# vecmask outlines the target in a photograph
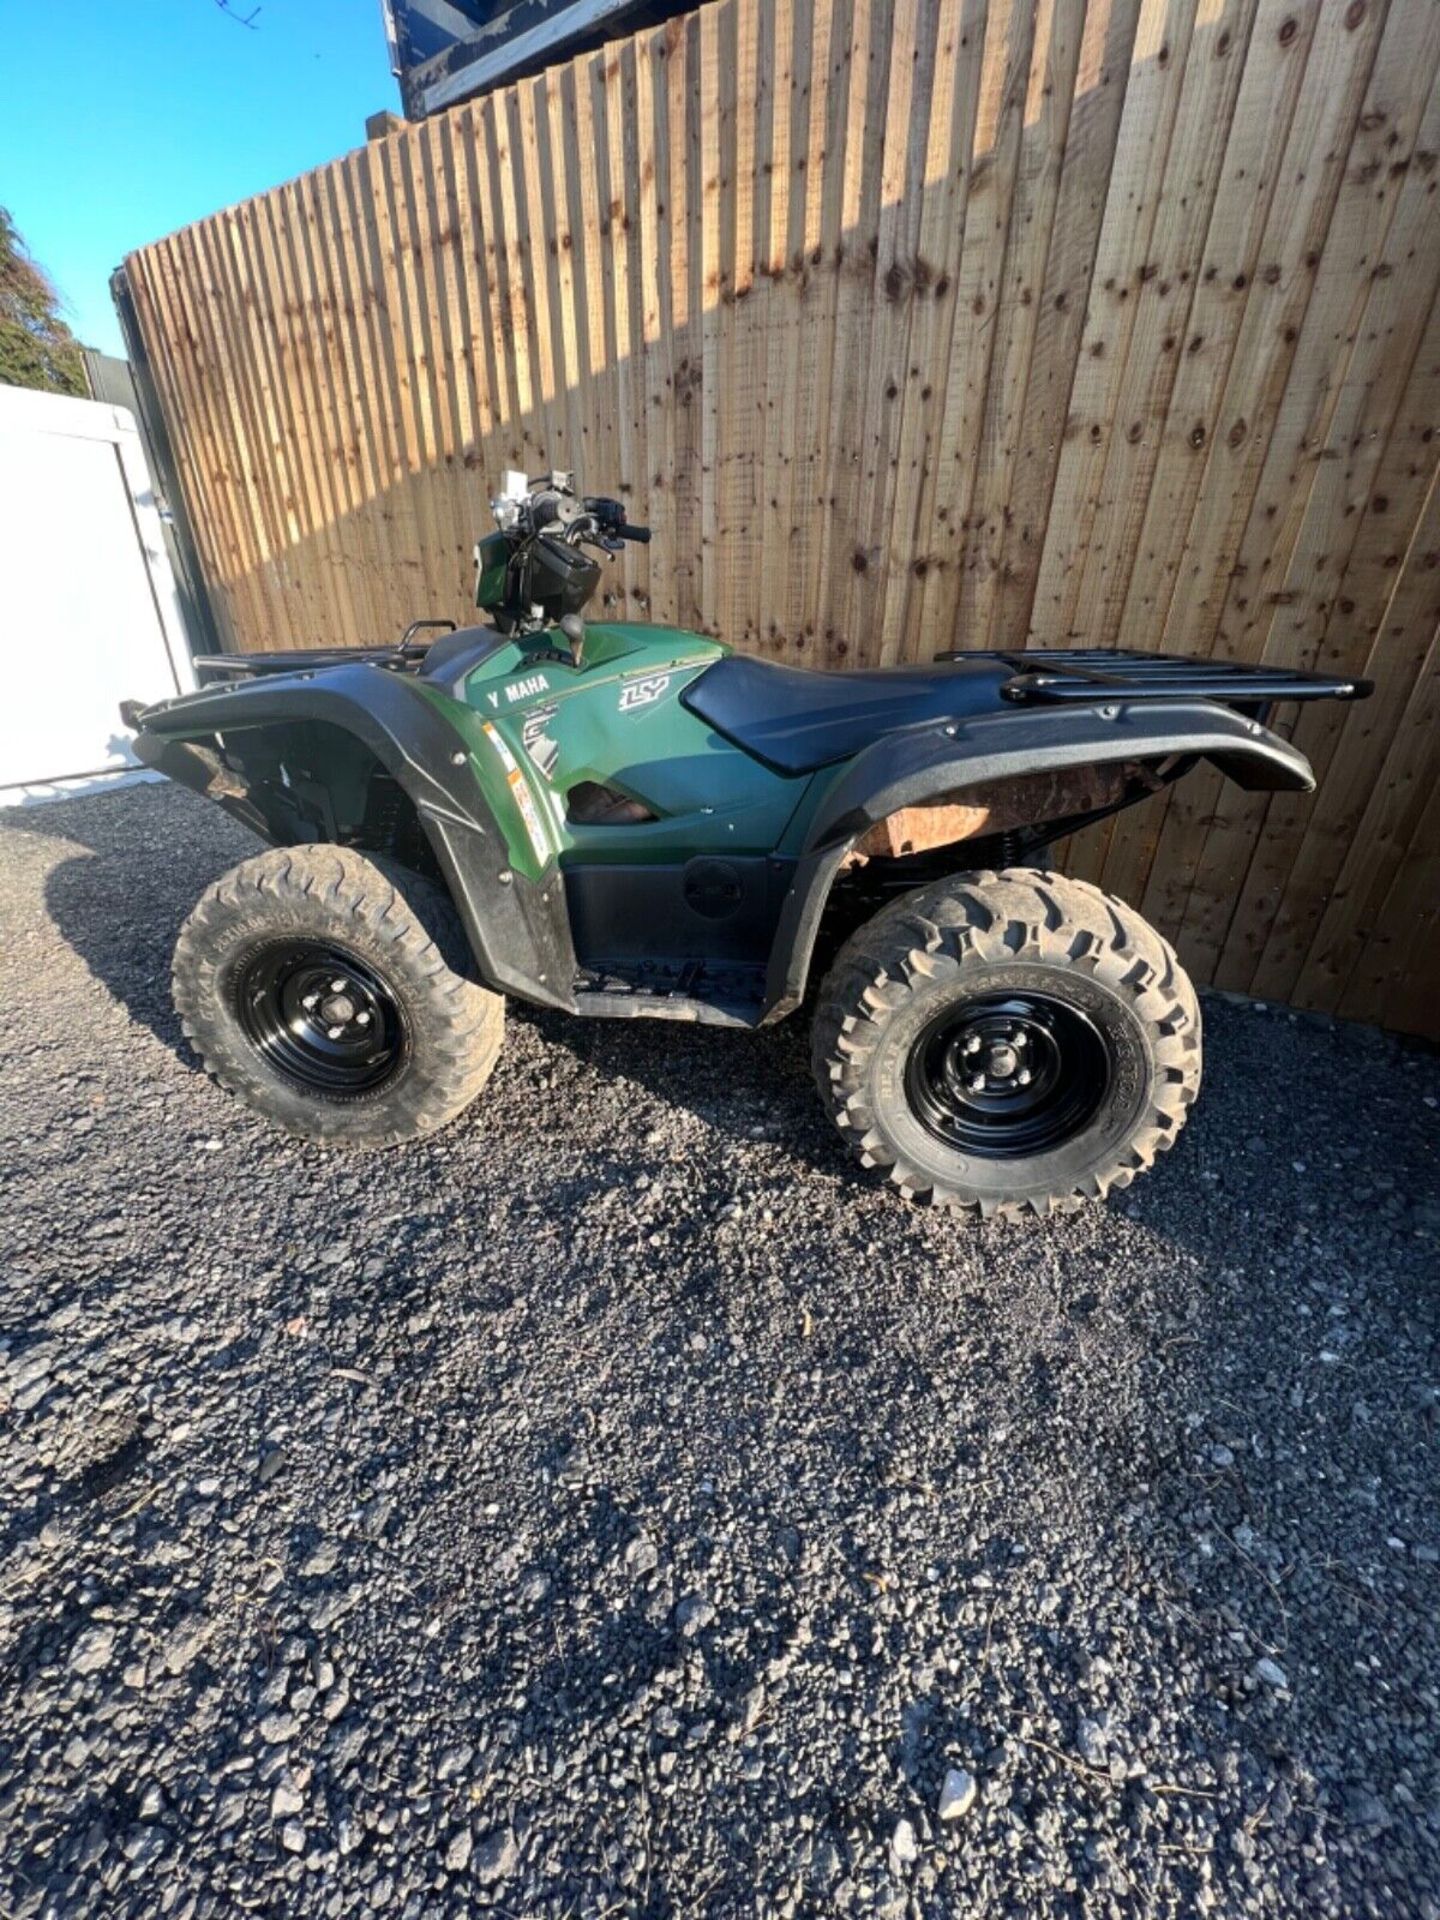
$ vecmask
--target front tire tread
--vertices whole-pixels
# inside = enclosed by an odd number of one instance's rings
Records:
[[[449,897],[430,881],[378,855],[328,845],[268,851],[230,870],[202,898],[183,926],[173,961],[174,998],[185,1036],[217,1083],[269,1119],[302,1138],[367,1146],[395,1145],[440,1127],[475,1099],[491,1074],[504,1036],[503,1000],[477,982],[467,942]],[[415,1051],[410,1072],[368,1099],[332,1101],[291,1088],[257,1062],[226,1006],[225,979],[237,933],[249,926],[262,933],[266,921],[350,940],[407,983]]]

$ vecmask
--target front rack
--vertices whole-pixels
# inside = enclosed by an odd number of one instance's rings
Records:
[[[1374,684],[1364,679],[1332,676],[1261,664],[1236,663],[1202,658],[1099,648],[1044,650],[999,654],[1013,674],[999,689],[1004,699],[1024,703],[1075,703],[1117,700],[1133,701],[1197,697],[1257,707],[1280,701],[1366,698]],[[941,662],[967,658],[962,649],[936,655]]]

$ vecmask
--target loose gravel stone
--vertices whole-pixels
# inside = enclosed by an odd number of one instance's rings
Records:
[[[678,1629],[686,1638],[692,1638],[701,1632],[714,1620],[716,1611],[712,1602],[704,1595],[692,1594],[682,1599],[676,1609],[675,1618]]]
[[[1093,1767],[1103,1766],[1107,1758],[1107,1744],[1105,1730],[1095,1719],[1082,1716],[1077,1725],[1076,1744],[1083,1759]]]
[[[17,1396],[41,1382],[50,1374],[58,1356],[56,1348],[37,1344],[20,1356],[8,1362],[6,1369],[6,1383],[12,1396]]]
[[[156,1863],[166,1850],[166,1836],[162,1830],[154,1826],[142,1825],[130,1829],[122,1843],[122,1850],[134,1873],[141,1873]]]
[[[654,1571],[659,1563],[658,1549],[648,1537],[639,1535],[627,1543],[624,1553],[624,1564],[631,1577],[640,1578]]]
[[[338,1562],[340,1550],[338,1544],[331,1539],[323,1542],[311,1551],[301,1564],[300,1571],[306,1577],[321,1578],[333,1572]]]
[[[802,1018],[753,1035],[511,1010],[504,1054],[481,1101],[445,1132],[391,1153],[350,1157],[276,1134],[197,1073],[168,999],[174,933],[201,888],[256,844],[186,792],[148,787],[0,815],[0,1536],[0,1911],[22,1920],[421,1919],[453,1913],[936,1920],[989,1912],[1017,1920],[1440,1920],[1440,1382],[1435,1359],[1440,1058],[1372,1032],[1207,997],[1207,1086],[1177,1150],[1106,1209],[1006,1227],[912,1209],[848,1163],[813,1094]]]
[[[519,1850],[513,1833],[508,1830],[500,1830],[483,1839],[474,1853],[473,1864],[475,1876],[483,1883],[492,1883],[510,1876],[518,1864]]]
[[[960,1819],[969,1812],[975,1803],[978,1787],[974,1776],[965,1769],[950,1768],[946,1772],[941,1788],[936,1815],[943,1823]]]
[[[210,1622],[201,1615],[190,1615],[178,1623],[166,1638],[162,1656],[166,1670],[172,1675],[180,1675],[195,1660],[203,1648],[210,1633]]]
[[[271,1816],[275,1821],[303,1811],[304,1798],[292,1782],[283,1781],[274,1788],[271,1803]]]
[[[69,1664],[74,1671],[81,1674],[94,1674],[107,1666],[114,1652],[116,1639],[114,1630],[107,1627],[93,1627],[80,1634],[71,1652]]]

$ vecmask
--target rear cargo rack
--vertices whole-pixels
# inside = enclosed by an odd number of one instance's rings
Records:
[[[382,648],[331,648],[194,656],[193,664],[203,685],[217,678],[248,678],[297,673],[310,673],[341,665],[372,664],[400,671],[423,660],[433,641],[416,639],[417,634],[430,628],[454,633],[457,624],[448,618],[412,621],[397,644]]]
[[[998,654],[1014,673],[999,689],[1004,698],[1019,703],[1073,703],[1121,700],[1131,701],[1197,697],[1258,708],[1279,701],[1368,697],[1373,683],[1363,679],[1338,677],[1267,665],[1111,649],[1060,649]],[[963,649],[937,654],[940,661],[964,659]]]

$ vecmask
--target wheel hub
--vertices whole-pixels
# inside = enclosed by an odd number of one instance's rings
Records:
[[[986,1071],[988,1079],[992,1082],[1007,1082],[1018,1070],[1018,1050],[1012,1045],[1003,1044],[992,1047],[989,1054]]]
[[[1110,1054],[1096,1027],[1078,1009],[1048,995],[983,996],[948,1007],[928,1024],[912,1047],[905,1073],[911,1107],[928,1131],[945,1144],[981,1158],[1018,1158],[1053,1149],[1082,1129],[1094,1115],[1110,1082]]]
[[[386,981],[375,969],[332,943],[299,939],[269,942],[248,956],[236,971],[232,987],[237,1014],[248,1037],[271,1066],[296,1085],[309,1092],[344,1098],[372,1092],[396,1074],[408,1053],[408,1036],[402,1012]]]

